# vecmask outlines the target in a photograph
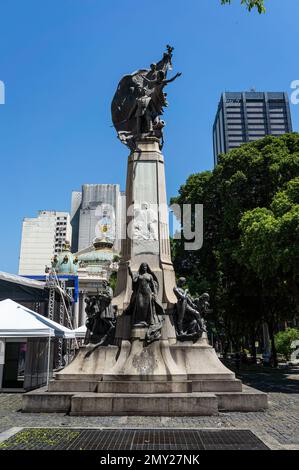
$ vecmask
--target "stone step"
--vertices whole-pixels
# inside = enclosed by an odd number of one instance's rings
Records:
[[[97,390],[98,381],[68,380],[64,380],[58,379],[60,380],[53,380],[49,382],[48,391],[51,392],[74,392],[72,393],[81,392],[96,392]]]
[[[47,392],[46,387],[41,387],[38,391],[34,391],[28,392],[22,396],[22,412],[28,412],[37,413],[41,412],[54,413],[66,413],[70,411],[71,407],[71,400],[74,393],[72,392]]]
[[[230,373],[204,373],[188,374],[187,376],[188,380],[196,381],[209,380],[233,380],[236,378],[234,373],[232,372]]]
[[[111,382],[115,381],[124,382],[130,382],[128,381],[137,382],[166,382],[175,381],[179,382],[188,381],[187,374],[172,374],[166,375],[144,374],[134,374],[130,375],[124,374],[117,374],[119,375],[105,373],[101,376],[103,381]]]
[[[77,394],[72,397],[70,415],[75,416],[159,416],[209,416],[218,414],[218,404],[216,395],[211,393],[193,393],[151,394],[109,394],[86,393],[82,394]]]
[[[246,412],[260,411],[268,409],[267,394],[243,385],[243,392],[218,392],[210,393],[204,392],[182,393],[131,393],[102,393],[66,391],[48,391],[46,387],[23,394],[22,412],[35,412],[70,413],[71,415],[102,416],[128,416],[133,415],[142,416],[207,416],[217,414],[218,411],[240,411]],[[84,382],[77,381],[81,386]],[[130,385],[135,384],[131,381]]]
[[[152,381],[116,381],[78,380],[61,379],[49,381],[48,392],[71,392],[75,393],[80,392],[117,393],[173,393],[208,392],[242,392],[242,384],[240,380],[215,380],[185,381],[164,381],[160,382]]]
[[[74,373],[73,374],[69,373],[65,374],[61,373],[55,375],[55,380],[64,381],[98,381],[102,380],[102,374],[98,374]]]
[[[147,382],[139,381],[106,381],[98,382],[97,389],[98,393],[171,393],[211,392],[242,392],[242,382],[236,379],[234,380],[216,380],[186,381],[170,381],[166,382],[146,381]]]
[[[247,412],[262,411],[268,408],[268,403],[267,394],[258,390],[243,385],[243,392],[214,392],[218,400],[218,407],[219,411],[234,411]]]
[[[242,383],[239,379],[229,380],[222,379],[218,380],[214,380],[206,379],[204,380],[198,380],[192,381],[192,392],[242,392]]]
[[[164,381],[160,382],[152,381],[112,381],[110,382],[106,381],[102,381],[98,382],[97,389],[97,393],[109,393],[142,394],[177,393],[185,393],[192,392],[192,381]]]

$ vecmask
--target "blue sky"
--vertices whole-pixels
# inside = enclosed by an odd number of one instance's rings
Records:
[[[168,197],[175,195],[179,187],[190,174],[213,168],[211,129],[221,91],[247,90],[253,87],[259,90],[291,92],[290,83],[299,79],[298,60],[298,28],[299,0],[266,0],[268,10],[266,15],[250,14],[235,0],[232,6],[221,7],[220,0],[108,0],[0,0],[0,79],[6,86],[6,104],[0,106],[0,143],[2,220],[0,236],[0,270],[17,273],[22,217],[33,217],[39,209],[70,210],[71,190],[79,189],[83,183],[118,183],[125,189],[127,150],[116,138],[114,130],[111,126],[110,104],[118,82],[122,76],[159,59],[167,42],[174,46],[174,72],[183,71],[182,77],[167,88],[170,105],[165,114],[166,124],[164,149]],[[299,130],[299,104],[291,109],[295,131]]]

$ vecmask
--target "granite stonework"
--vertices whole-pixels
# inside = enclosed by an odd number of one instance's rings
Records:
[[[259,411],[267,408],[267,394],[241,385],[241,381],[235,378],[235,374],[224,366],[218,358],[214,350],[204,337],[194,344],[179,344],[169,345],[166,340],[161,340],[146,347],[142,347],[143,331],[136,332],[132,343],[127,340],[125,349],[116,359],[118,347],[112,346],[99,348],[94,355],[85,358],[87,347],[82,347],[73,362],[56,376],[47,387],[25,394],[23,400],[23,412],[64,412],[74,416],[129,416],[133,415],[164,416],[202,416],[215,415],[220,411]],[[171,362],[171,370],[166,366]]]
[[[129,304],[132,291],[132,285],[127,266],[130,264],[132,271],[137,271],[141,263],[146,262],[155,274],[159,283],[159,296],[162,302],[171,307],[176,303],[176,298],[172,290],[175,285],[175,275],[172,263],[169,236],[167,200],[165,185],[165,173],[164,158],[160,150],[158,139],[153,137],[137,143],[136,150],[131,153],[128,160],[126,199],[127,219],[126,223],[128,236],[122,243],[122,256],[119,267],[115,297],[113,301],[121,314]],[[130,327],[124,320],[124,324],[118,322],[117,336],[123,339],[130,338]],[[171,334],[175,341],[174,328]],[[141,223],[146,220],[146,227]]]

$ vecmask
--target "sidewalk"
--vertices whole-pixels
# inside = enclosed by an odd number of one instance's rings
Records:
[[[22,394],[0,394],[0,433],[14,427],[45,427],[104,428],[108,427],[117,428],[131,428],[135,427],[148,428],[194,428],[201,429],[205,428],[228,429],[247,429],[251,431],[272,449],[299,449],[299,367],[286,370],[277,370],[254,367],[241,366],[240,370],[236,371],[238,377],[246,384],[269,393],[269,408],[266,412],[248,413],[221,413],[217,416],[209,417],[128,417],[72,417],[62,414],[24,414],[20,412],[22,404]]]

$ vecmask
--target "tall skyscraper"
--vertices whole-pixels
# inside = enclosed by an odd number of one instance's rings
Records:
[[[106,236],[115,240],[114,249],[119,252],[120,246],[119,233],[123,208],[123,193],[121,192],[118,184],[83,184],[81,192],[75,190],[72,194],[71,222],[73,235],[72,240],[72,252],[80,251],[92,245],[93,242],[96,237],[100,238]]]
[[[80,211],[82,199],[82,192],[78,191],[72,191],[71,202],[71,206],[70,221],[72,228],[72,233],[71,248],[73,253],[76,253],[78,250],[79,233]]]
[[[289,102],[287,93],[279,92],[259,92],[251,91],[249,92],[227,92],[222,94],[219,104],[213,128],[214,163],[217,164],[218,156],[221,153],[226,153],[244,143],[254,141],[262,138],[268,135],[278,136],[292,131],[292,125]]]
[[[22,233],[20,254],[19,263],[19,275],[43,275],[45,272],[45,266],[49,266],[53,256],[61,251],[64,243],[71,240],[71,233],[70,216],[68,212],[46,211],[39,211],[37,217],[33,218],[24,218],[22,228]]]

